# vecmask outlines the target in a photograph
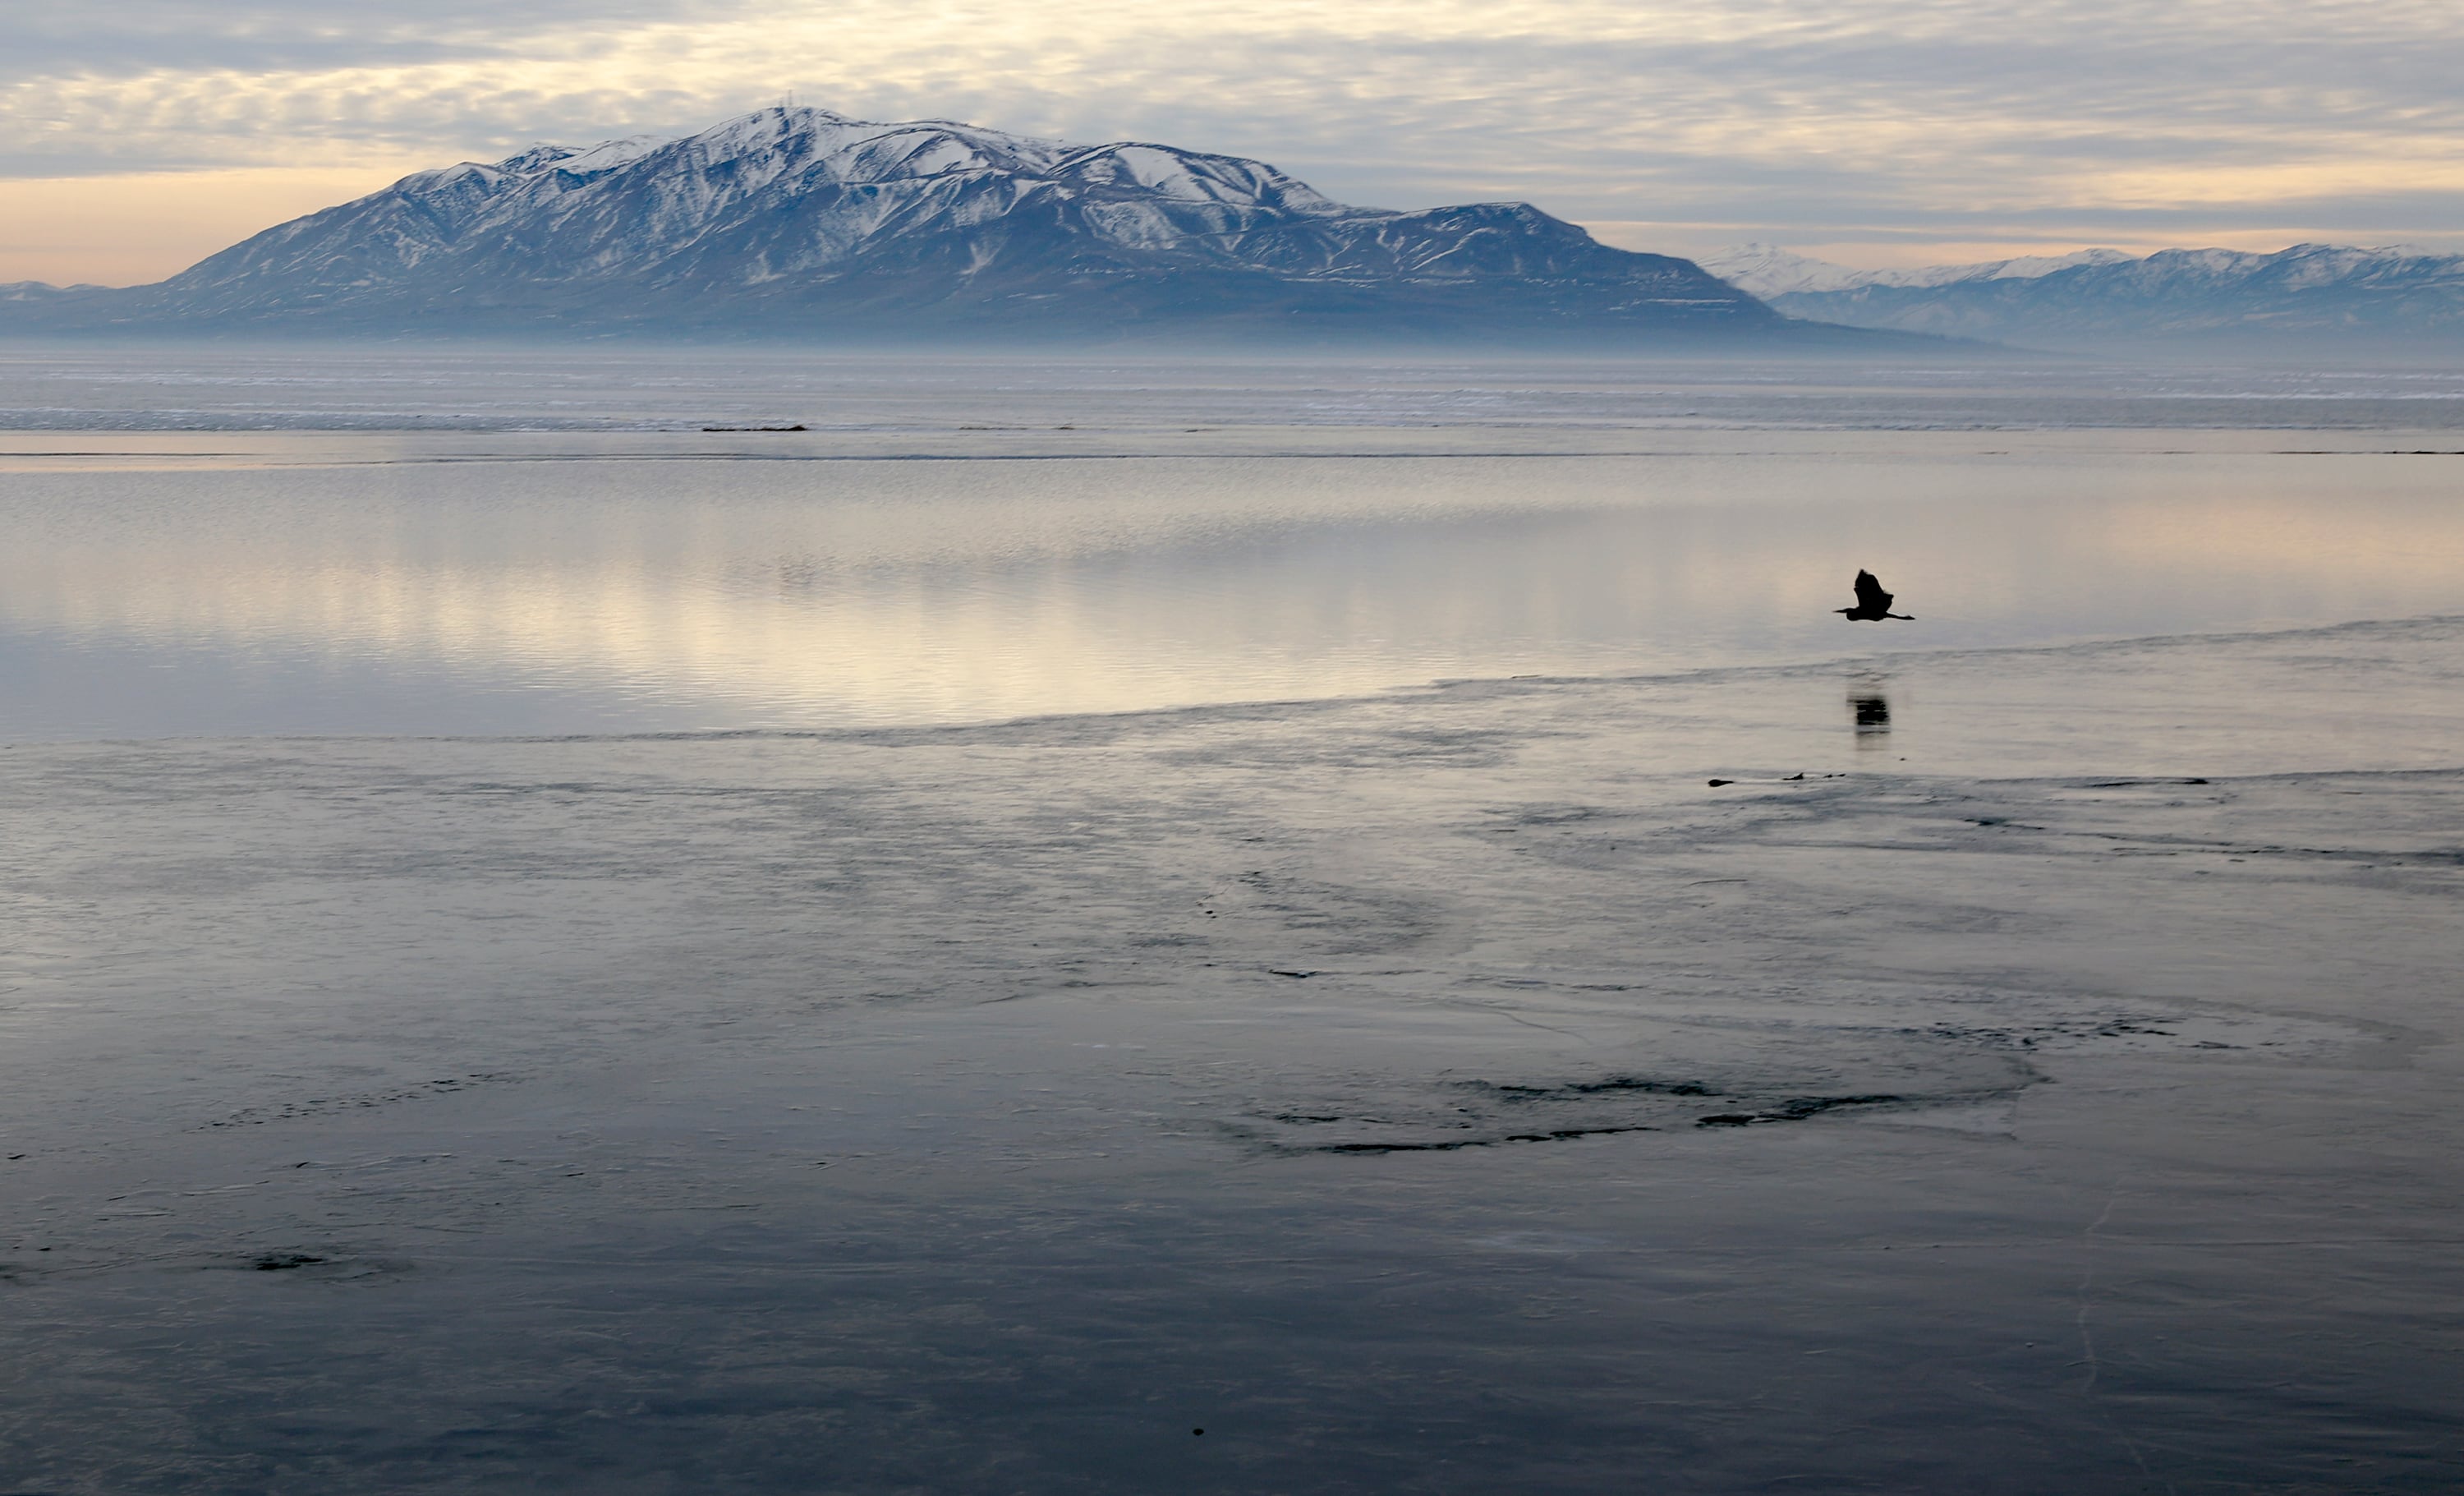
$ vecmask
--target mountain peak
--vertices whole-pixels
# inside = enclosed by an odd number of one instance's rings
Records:
[[[581,148],[539,143],[493,165],[496,170],[520,177],[551,169],[579,174],[589,174],[618,167],[671,143],[668,137],[639,134]]]
[[[966,336],[1008,328],[1073,338],[1204,323],[1275,337],[1305,327],[1395,336],[1559,337],[1596,342],[1668,334],[1810,337],[1685,260],[1613,249],[1527,204],[1475,204],[1405,212],[1344,206],[1267,163],[1143,140],[1078,145],[945,120],[875,122],[812,107],[780,103],[679,137],[629,136],[587,146],[538,143],[499,161],[415,174],[374,195],[275,227],[155,287],[131,290],[123,321],[295,326],[721,330],[767,336]]]
[[[1750,242],[1722,249],[1701,257],[1698,262],[1712,274],[1757,296],[1767,297],[1798,292],[1837,290],[1859,283],[1860,272],[1765,243]]]

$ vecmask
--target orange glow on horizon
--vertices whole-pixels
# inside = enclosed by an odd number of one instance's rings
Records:
[[[257,167],[73,178],[0,180],[0,283],[32,280],[62,285],[83,282],[121,286],[156,282],[275,224],[368,194],[430,163],[402,162],[349,167]]]

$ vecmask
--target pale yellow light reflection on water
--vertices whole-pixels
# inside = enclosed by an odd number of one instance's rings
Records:
[[[786,441],[747,457],[626,438],[201,438],[182,456],[161,439],[83,437],[0,458],[0,500],[12,540],[0,560],[0,666],[12,681],[4,727],[14,737],[243,731],[441,732],[823,726],[941,722],[1353,693],[1458,676],[1659,671],[2186,632],[2233,631],[2464,611],[2464,517],[2452,496],[2460,461],[2394,454],[2409,443],[2361,432],[2332,455],[2272,432],[1726,432],[1557,433],[1520,451],[1396,450],[1279,454],[1270,431],[1219,449],[876,459],[825,437]],[[1881,573],[1916,624],[1852,627],[1835,616],[1859,565]]]

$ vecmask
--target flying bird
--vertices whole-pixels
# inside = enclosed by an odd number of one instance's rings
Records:
[[[1877,578],[1861,568],[1857,575],[1854,585],[1857,602],[1854,607],[1836,609],[1850,621],[1880,621],[1883,619],[1913,621],[1912,616],[1888,612],[1895,595],[1884,589]]]

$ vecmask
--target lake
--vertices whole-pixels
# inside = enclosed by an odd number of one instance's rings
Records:
[[[2301,627],[2464,609],[2464,524],[2453,504],[2459,382],[2426,374],[2149,379],[2057,368],[1998,390],[1967,374],[1741,368],[1569,367],[927,363],[880,373],[847,360],[681,360],[682,369],[600,361],[239,357],[167,366],[90,355],[0,363],[0,429],[49,417],[119,429],[0,431],[0,664],[10,737],[539,733],[943,723],[1368,692],[1455,677],[1659,672],[1868,654]],[[1833,616],[1859,566],[1881,574],[1917,624],[1852,627]],[[702,432],[699,425],[806,424],[803,432]],[[197,429],[128,430],[171,412]],[[2418,429],[2354,429],[2337,423],[2399,418]],[[653,430],[652,401],[685,408]]]
[[[2464,381],[2434,371],[788,359],[782,356],[51,349],[0,364],[0,1486],[78,1492],[1545,1491],[2455,1489],[2464,1433],[2450,1380],[2464,1242]],[[1879,572],[1914,623],[1844,623],[1857,568]]]

